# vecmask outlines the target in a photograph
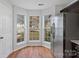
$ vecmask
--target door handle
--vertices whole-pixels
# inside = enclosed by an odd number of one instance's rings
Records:
[[[5,37],[0,37],[0,39],[3,39]]]

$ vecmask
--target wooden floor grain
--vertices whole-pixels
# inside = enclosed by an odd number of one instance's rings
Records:
[[[40,46],[39,47],[37,46],[28,46],[30,47],[26,47],[17,51],[14,52],[7,57],[10,58],[53,58],[54,57],[53,54],[50,49]]]

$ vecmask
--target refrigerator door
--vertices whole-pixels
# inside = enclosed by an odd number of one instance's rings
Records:
[[[54,51],[54,45],[55,33],[55,23],[53,23],[51,27],[51,49],[53,53]]]
[[[54,56],[57,58],[62,58],[63,56],[63,19],[62,15],[57,16],[55,19],[54,19],[52,32],[54,33],[52,33],[53,41],[51,41],[51,47],[53,45],[52,49],[54,52]]]

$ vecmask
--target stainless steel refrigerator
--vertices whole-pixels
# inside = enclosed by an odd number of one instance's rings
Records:
[[[53,53],[54,51],[54,56],[57,58],[62,58],[63,56],[63,16],[61,15],[59,15],[54,18],[53,19],[52,25],[51,28],[51,47]]]

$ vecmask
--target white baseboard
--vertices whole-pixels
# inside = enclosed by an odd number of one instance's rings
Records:
[[[27,46],[41,46],[43,45],[39,42],[30,42],[32,43],[28,43]]]
[[[51,49],[51,43],[49,42],[43,42],[42,45],[43,46],[47,48]]]

